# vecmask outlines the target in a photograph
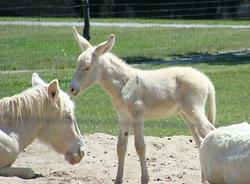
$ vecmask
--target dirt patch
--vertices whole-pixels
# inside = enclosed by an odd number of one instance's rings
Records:
[[[0,183],[11,184],[96,184],[113,184],[116,175],[117,165],[116,147],[117,137],[98,133],[96,134],[88,135],[84,136],[87,146],[87,152],[84,159],[78,165],[72,166],[67,163],[62,155],[55,153],[53,149],[40,143],[39,141],[36,141],[24,150],[13,165],[17,167],[30,167],[38,174],[42,175],[42,177],[26,180],[14,177],[10,178],[0,177]],[[145,138],[147,149],[146,155],[147,157],[150,180],[149,184],[163,184],[167,183],[182,184],[191,184],[200,183],[200,171],[198,151],[190,136],[178,136],[159,138],[150,136]],[[137,155],[133,145],[133,136],[130,136],[125,164],[124,179],[124,183],[135,184],[140,182],[140,168]]]

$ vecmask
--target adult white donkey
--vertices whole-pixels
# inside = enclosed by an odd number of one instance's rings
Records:
[[[11,97],[7,97],[0,100],[0,176],[15,176],[23,178],[33,178],[37,176],[31,168],[23,168],[11,167],[19,154],[25,147],[32,143],[36,137],[46,143],[51,145],[56,151],[65,155],[65,159],[71,164],[75,164],[80,162],[84,155],[84,143],[76,122],[74,114],[74,105],[67,94],[59,89],[58,80],[54,80],[47,85],[35,72],[32,76],[32,81],[33,87]]]
[[[175,67],[156,70],[142,70],[134,68],[128,65],[108,51],[112,49],[115,39],[114,35],[110,35],[109,39],[97,46],[93,46],[81,36],[74,27],[74,35],[83,52],[78,59],[78,64],[71,83],[70,90],[72,95],[77,95],[79,91],[82,91],[94,84],[98,84],[111,96],[113,104],[117,111],[119,118],[120,128],[117,147],[118,161],[118,170],[115,184],[122,183],[124,166],[124,161],[128,138],[129,127],[132,126],[134,131],[134,141],[135,147],[140,159],[142,173],[140,182],[144,184],[148,183],[149,178],[146,164],[144,135],[143,131],[144,127],[144,119],[166,117],[175,114],[179,114],[183,117],[191,131],[196,142],[199,148],[202,137],[215,128],[212,124],[215,119],[215,91],[212,82],[202,73],[192,68],[186,67]],[[205,114],[205,105],[207,96],[209,103],[209,111],[208,120]]]

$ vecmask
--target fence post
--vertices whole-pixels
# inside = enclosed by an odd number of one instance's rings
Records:
[[[83,9],[84,21],[83,36],[85,39],[90,40],[91,36],[90,38],[90,19],[89,4],[89,0],[82,0],[83,4]]]

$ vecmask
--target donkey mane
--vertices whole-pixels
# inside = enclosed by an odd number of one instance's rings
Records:
[[[129,65],[123,60],[119,58],[114,54],[110,52],[109,52],[104,55],[103,55],[101,60],[106,60],[102,62],[104,67],[108,70],[110,71],[111,70],[115,71],[115,72],[120,74],[124,74],[123,78],[127,78],[127,76],[130,76],[126,74],[130,74],[132,70],[133,71],[140,70]]]
[[[12,118],[22,122],[23,124],[23,118],[34,118],[38,120],[41,120],[43,115],[44,108],[49,101],[47,91],[47,86],[35,86],[37,87],[30,88],[26,90],[19,94],[9,97],[4,97],[4,98],[0,100],[0,119],[1,123],[2,123],[6,122],[4,120]],[[58,100],[57,99],[56,104],[61,113],[66,109],[64,108],[69,108],[69,111],[73,111],[74,107],[73,103],[69,98],[67,94],[61,91],[59,91]],[[9,122],[13,122],[11,121],[6,121]]]
[[[114,54],[110,52],[108,53],[107,53],[102,57],[106,57],[106,59],[107,59],[113,64],[111,65],[115,65],[123,68],[133,68],[129,65],[123,60],[119,58]]]
[[[44,97],[46,94],[46,89],[41,87],[37,87],[35,88],[30,88],[26,90],[19,94],[9,97],[4,97],[4,98],[0,100],[0,106],[1,112],[0,114],[1,118],[11,118],[18,119],[22,120],[22,119],[24,115],[30,117],[34,116],[36,114],[37,118],[41,118],[42,112],[44,106],[45,100],[44,102]],[[10,122],[12,121],[7,121]]]

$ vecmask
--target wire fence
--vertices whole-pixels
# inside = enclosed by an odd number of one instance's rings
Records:
[[[110,0],[97,0],[89,2],[90,12],[91,17],[113,17],[150,18],[160,18],[205,19],[243,19],[250,20],[250,1],[246,0],[210,0],[212,1],[204,0],[194,0],[186,1],[182,0],[174,1],[171,0],[167,2],[160,0],[156,0],[153,2],[146,2],[138,0],[137,2]],[[36,3],[29,0],[21,1],[24,3],[15,3],[15,0],[13,1],[2,0],[0,3],[0,16],[36,16],[59,17],[76,17],[83,16],[83,7],[84,1],[79,0],[69,1],[56,1],[50,2],[45,1]]]
[[[188,23],[188,20],[179,23],[176,19],[207,19],[211,18],[235,20],[250,20],[250,1],[223,0],[207,0],[199,1],[194,0],[186,1],[182,0],[168,1],[141,2],[138,0],[136,3],[131,1],[126,2],[111,0],[97,0],[89,2],[90,13],[92,18],[97,17],[101,18],[110,17],[132,17],[136,19],[95,19],[90,21],[90,29],[91,43],[95,45],[105,40],[112,33],[116,34],[117,40],[113,52],[128,62],[135,63],[153,63],[166,62],[170,63],[200,61],[208,61],[215,60],[222,57],[246,59],[250,57],[250,43],[246,38],[250,37],[249,26],[248,21],[240,21],[236,25],[234,21],[229,22],[225,21],[208,23],[206,21]],[[47,69],[47,65],[57,69],[74,68],[78,50],[74,43],[71,28],[68,27],[76,26],[80,33],[82,33],[83,25],[83,19],[76,19],[71,19],[54,19],[50,20],[41,18],[30,21],[31,20],[27,18],[15,19],[7,21],[0,22],[0,70],[6,70]],[[15,15],[57,17],[81,17],[83,13],[83,2],[76,1],[54,1],[50,3],[38,4],[12,3],[16,0],[11,1],[3,0],[0,3],[0,15]],[[175,20],[165,20],[173,18]],[[225,52],[229,54],[220,54]],[[239,56],[238,53],[244,53]],[[13,56],[13,49],[15,52]],[[162,19],[154,20],[158,18]]]

